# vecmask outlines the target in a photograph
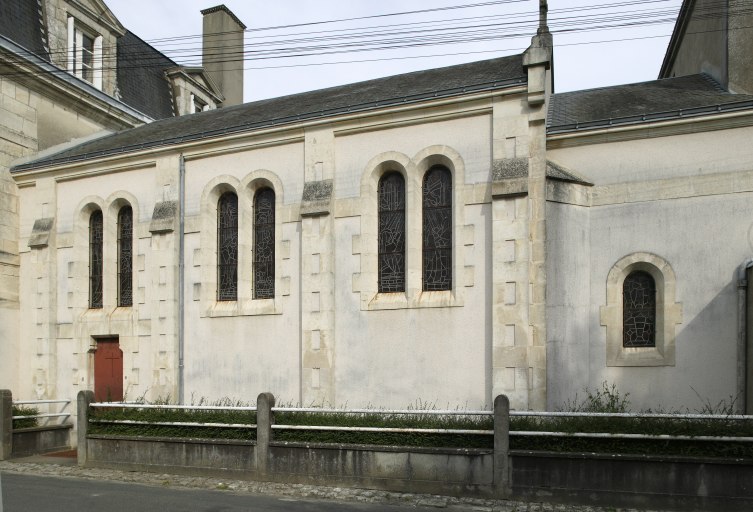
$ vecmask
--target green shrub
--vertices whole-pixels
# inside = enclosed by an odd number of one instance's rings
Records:
[[[753,437],[753,420],[619,417],[558,417],[512,416],[510,446],[513,450],[669,455],[715,457],[753,458],[753,443],[726,441],[623,439],[615,437],[593,438],[572,437],[572,433],[610,433],[689,436]],[[93,420],[126,420],[152,422],[226,423],[249,425],[249,429],[212,426],[186,426],[91,423],[90,433],[131,436],[256,440],[256,412],[227,410],[213,411],[200,410],[95,408],[90,415]],[[383,413],[376,409],[366,413],[276,412],[274,422],[278,425],[404,428],[470,430],[493,430],[492,416],[458,415],[396,414]],[[296,430],[274,429],[274,440],[295,442],[492,449],[493,435],[399,432],[373,432],[326,430]],[[624,413],[630,410],[629,394],[620,394],[615,385],[604,382],[599,390],[585,390],[585,398],[579,400],[577,396],[561,408],[574,412],[605,413]],[[725,400],[717,404],[704,404],[704,412],[731,412],[732,408]],[[514,431],[562,432],[558,437],[514,435]],[[227,399],[209,404],[202,398],[196,405],[241,406],[245,404]],[[416,410],[435,409],[434,405],[418,402]],[[167,404],[169,397],[155,403]]]
[[[493,430],[493,422],[491,416],[407,414],[383,414],[377,411],[361,414],[288,412],[276,413],[274,423],[282,425],[335,426],[350,427],[406,428],[468,430]],[[304,442],[408,446],[470,448],[493,448],[493,435],[467,434],[380,432],[309,430],[274,430],[274,440]]]
[[[12,416],[34,416],[40,413],[38,409],[39,408],[14,405],[12,407]],[[19,419],[13,420],[12,425],[14,430],[18,429],[38,427],[38,418],[27,418],[25,419]]]
[[[94,421],[90,424],[89,433],[96,434],[155,437],[256,440],[256,412],[239,410],[163,409],[107,408],[97,408],[90,409],[90,419]],[[125,420],[141,422],[198,423],[249,425],[249,428],[225,427],[213,425],[195,426],[97,423],[97,420]],[[222,407],[242,407],[248,404],[225,398],[210,404],[204,399],[192,404],[197,407],[207,405]],[[148,405],[169,405],[170,397],[158,399]]]
[[[709,419],[619,417],[537,417],[517,416],[511,418],[511,431],[538,431],[572,433],[607,433],[685,436],[753,437],[753,420]],[[512,435],[510,442],[511,450],[537,450],[563,452],[581,452],[718,457],[753,458],[753,444],[744,442],[721,441],[627,439],[614,437],[596,438],[581,438],[564,435],[559,437],[519,436]],[[585,389],[586,398],[579,400],[577,396],[563,405],[559,410],[569,412],[610,413],[630,413],[628,394],[621,395],[614,384],[603,382],[601,388],[594,391]],[[716,404],[704,403],[701,410],[693,413],[732,416],[734,401],[723,400]]]
[[[226,423],[255,425],[257,414],[253,411],[235,411],[229,410],[213,411],[180,409],[92,408],[89,418],[95,421],[90,424],[89,432],[95,434],[134,436],[256,440],[256,428],[245,429],[211,426],[183,426],[97,423],[96,420],[121,420],[157,422]],[[287,425],[377,427],[482,430],[493,430],[492,417],[446,415],[442,416],[419,414],[384,414],[375,409],[373,413],[357,414],[331,413],[275,412],[275,424]],[[494,438],[490,435],[373,432],[306,430],[274,430],[274,440],[319,443],[337,443],[383,445],[472,448],[492,448]],[[191,405],[210,405],[227,407],[247,405],[240,402],[224,399],[210,404],[204,398]],[[169,398],[154,400],[153,405],[167,405]],[[433,409],[433,405],[420,402],[416,405],[422,409]]]

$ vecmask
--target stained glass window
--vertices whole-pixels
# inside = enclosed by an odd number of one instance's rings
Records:
[[[382,175],[378,185],[378,289],[380,293],[405,291],[405,182],[403,176],[398,172],[393,171]]]
[[[452,286],[452,177],[448,168],[441,166],[433,166],[424,176],[423,187],[423,291],[451,290]]]
[[[117,238],[118,306],[123,307],[132,306],[132,273],[133,265],[132,263],[133,215],[131,206],[124,206],[119,210],[118,217],[118,240]]]
[[[218,235],[217,250],[218,266],[217,301],[230,301],[237,300],[238,254],[238,199],[236,194],[232,192],[222,194],[218,202]]]
[[[89,304],[90,308],[103,308],[103,215],[101,210],[97,210],[91,214],[89,224],[89,279],[90,283],[89,290]]]
[[[629,274],[625,279],[623,285],[623,347],[655,347],[656,316],[656,290],[654,278],[646,271],[636,271]]]
[[[254,299],[274,298],[275,288],[275,196],[273,189],[265,188],[257,191],[254,200],[254,251],[253,264],[254,286]]]

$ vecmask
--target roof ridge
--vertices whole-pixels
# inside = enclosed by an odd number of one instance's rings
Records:
[[[420,70],[373,78],[365,80],[294,93],[268,98],[261,99],[227,107],[223,107],[223,110],[238,109],[247,105],[290,98],[317,93],[322,93],[339,89],[360,86],[373,82],[383,81],[399,77],[406,77],[421,73],[435,72],[457,67],[518,57],[522,58],[522,54],[514,54],[512,55],[470,62]],[[527,74],[523,73],[519,76],[509,77],[502,79],[490,80],[466,84],[464,88],[471,88],[486,84],[493,83],[509,82],[521,78],[527,78]],[[379,100],[385,102],[399,98],[413,96],[412,94],[385,98]],[[445,88],[438,88],[433,91],[439,93],[455,89],[458,87],[447,87]],[[355,103],[354,105],[365,104],[363,103]]]

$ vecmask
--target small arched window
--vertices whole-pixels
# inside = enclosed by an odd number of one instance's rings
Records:
[[[428,170],[424,177],[422,194],[423,220],[423,291],[431,291],[450,290],[452,285],[452,176],[449,170],[443,166],[434,166]]]
[[[118,306],[125,307],[132,306],[133,301],[132,286],[133,253],[132,249],[133,241],[133,214],[131,206],[127,205],[120,208],[118,213],[117,228],[117,269],[118,299]]]
[[[625,279],[623,283],[623,347],[654,347],[656,343],[656,287],[654,279],[647,271],[633,271]]]
[[[274,298],[275,292],[275,192],[269,188],[264,188],[257,191],[254,198],[254,242],[253,263],[254,299],[261,299]]]
[[[94,309],[103,307],[103,215],[101,210],[97,210],[91,213],[89,221],[89,307]]]
[[[392,171],[385,174],[380,178],[378,186],[378,292],[383,293],[405,291],[405,180],[400,172]]]
[[[217,209],[218,216],[217,225],[218,230],[217,253],[218,276],[217,281],[217,301],[232,301],[237,300],[238,262],[238,199],[236,194],[232,192],[226,192],[219,198]]]

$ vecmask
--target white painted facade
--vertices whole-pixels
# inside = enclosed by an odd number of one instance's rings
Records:
[[[125,398],[238,399],[248,401],[268,390],[285,403],[388,407],[435,404],[439,407],[490,408],[495,395],[506,394],[517,409],[553,409],[606,381],[629,394],[633,408],[700,408],[703,402],[743,397],[752,369],[740,323],[746,307],[737,268],[753,255],[753,147],[753,109],[546,136],[551,79],[546,41],[539,34],[524,58],[529,80],[521,85],[280,125],[14,172],[18,209],[19,296],[18,335],[4,339],[3,352],[14,354],[14,394],[36,398],[70,397],[95,386],[94,357],[98,339],[117,337],[123,356]],[[421,186],[425,172],[436,163],[449,169],[452,176],[452,289],[438,292],[422,292]],[[406,186],[406,292],[377,293],[377,183],[387,170],[402,173]],[[633,268],[648,271],[657,281],[657,346],[623,348],[621,282]],[[253,196],[263,186],[275,191],[275,293],[272,299],[253,299]],[[217,301],[217,202],[228,190],[237,193],[239,206],[238,300]],[[117,308],[116,223],[118,209],[127,203],[134,211],[133,306]],[[104,214],[104,307],[89,309],[89,217],[98,208]],[[45,243],[31,242],[36,221],[54,218]],[[548,161],[576,172],[583,180],[547,176]],[[312,202],[306,190],[330,186],[332,191]],[[523,163],[523,176],[497,172]],[[172,214],[157,213],[172,204]]]

